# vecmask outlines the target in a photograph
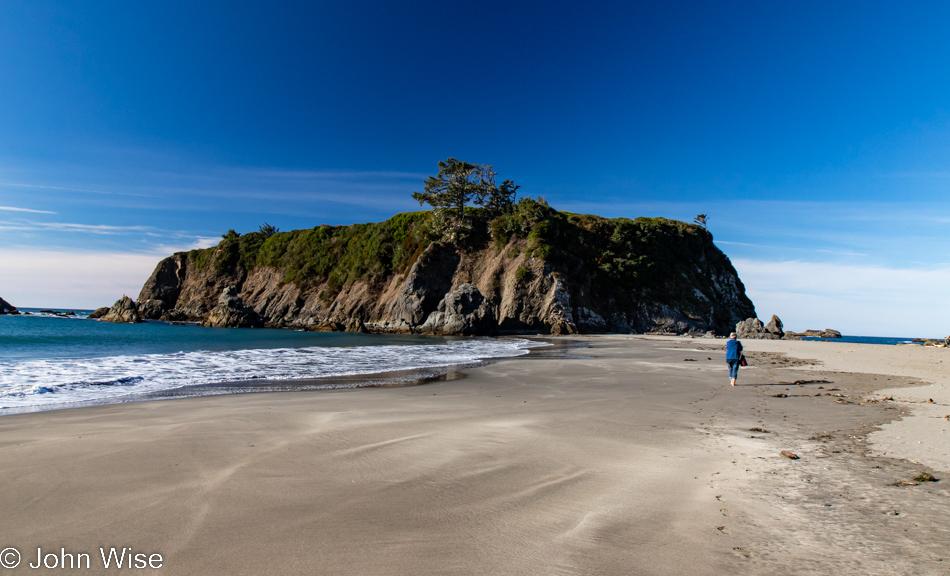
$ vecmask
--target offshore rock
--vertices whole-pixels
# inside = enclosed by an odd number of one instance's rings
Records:
[[[773,315],[770,321],[767,325],[763,324],[758,318],[749,318],[737,324],[735,329],[738,339],[782,339],[785,335],[781,321],[777,316]]]
[[[5,314],[16,315],[20,314],[16,307],[10,304],[6,301],[0,297],[0,314]]]
[[[811,329],[798,333],[789,331],[785,333],[785,339],[790,340],[800,340],[804,337],[825,338],[841,338],[842,336],[840,332],[836,330],[830,329],[819,330],[815,329]]]
[[[777,339],[780,339],[784,337],[783,325],[781,320],[775,315],[772,316],[769,322],[765,327],[765,331],[773,336]]]
[[[136,303],[126,295],[125,295],[113,305],[106,314],[99,319],[100,321],[116,323],[140,323],[142,320],[138,312]]]
[[[226,328],[253,327],[261,327],[263,323],[259,315],[252,309],[244,307],[242,299],[238,296],[236,286],[228,286],[222,292],[218,300],[218,304],[210,311],[207,318],[202,322],[202,326]]]
[[[104,316],[110,311],[110,307],[99,307],[86,318],[91,319],[99,319]]]

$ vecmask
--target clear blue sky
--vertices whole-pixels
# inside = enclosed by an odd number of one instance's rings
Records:
[[[950,4],[873,2],[609,2],[591,6],[563,2],[201,2],[35,2],[0,2],[0,295],[20,306],[96,306],[110,303],[125,291],[134,296],[158,259],[174,250],[208,244],[229,228],[249,232],[265,221],[285,229],[383,219],[395,212],[419,208],[409,195],[448,156],[494,165],[502,178],[514,178],[524,194],[545,196],[556,208],[612,216],[662,216],[686,220],[706,212],[717,243],[735,262],[761,317],[776,313],[793,329],[832,327],[857,334],[945,336],[950,330],[950,257],[945,246],[950,230]]]

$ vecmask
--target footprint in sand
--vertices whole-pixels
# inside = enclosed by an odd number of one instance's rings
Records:
[[[751,559],[754,555],[752,552],[741,547],[734,547],[733,550],[742,556]]]

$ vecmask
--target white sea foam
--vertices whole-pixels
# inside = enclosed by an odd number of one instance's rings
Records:
[[[205,351],[71,359],[41,359],[17,361],[0,361],[0,409],[40,407],[79,402],[116,400],[126,396],[159,392],[186,386],[257,380],[295,380],[433,368],[472,363],[484,359],[525,355],[529,348],[540,344],[522,339],[470,339],[437,344],[255,349],[209,352]]]

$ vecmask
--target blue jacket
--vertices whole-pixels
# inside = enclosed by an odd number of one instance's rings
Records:
[[[740,358],[742,350],[742,344],[736,339],[731,339],[727,342],[726,349],[726,360],[737,360]]]

